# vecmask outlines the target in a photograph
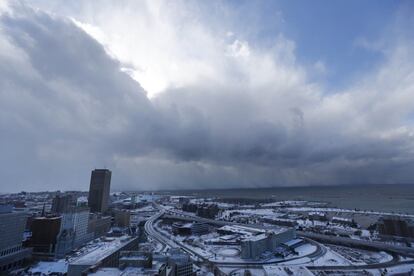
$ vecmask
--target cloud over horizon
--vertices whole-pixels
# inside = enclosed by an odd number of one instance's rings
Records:
[[[249,30],[237,29],[234,23],[237,12],[222,3],[208,7],[214,20],[227,15],[221,24],[205,16],[205,8],[183,2],[131,2],[124,6],[114,3],[96,6],[92,4],[66,5],[59,9],[48,3],[8,4],[0,7],[0,162],[4,191],[88,189],[90,169],[107,166],[113,170],[113,189],[150,189],[260,187],[273,186],[413,183],[414,147],[414,38],[407,32],[399,31],[403,27],[414,26],[409,14],[402,12],[396,15],[398,20],[376,41],[357,40],[371,51],[381,52],[381,57],[370,69],[359,74],[344,88],[333,89],[323,81],[323,75],[328,74],[330,66],[317,57],[311,62],[304,62],[297,57],[297,44],[281,31],[274,33],[270,44],[250,39],[256,25]],[[276,22],[284,22],[283,15],[278,14]],[[106,20],[111,12],[113,20]]]

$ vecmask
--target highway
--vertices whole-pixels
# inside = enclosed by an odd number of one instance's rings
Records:
[[[182,244],[172,240],[168,237],[165,236],[154,228],[154,222],[164,215],[165,210],[160,210],[160,212],[154,215],[147,220],[144,226],[145,231],[147,235],[168,247],[172,248],[176,248],[178,247],[182,249],[193,257],[197,258],[202,261],[204,262],[208,262],[208,259],[207,259],[203,256],[190,248]]]
[[[300,236],[326,243],[339,245],[346,246],[350,246],[358,248],[373,250],[390,252],[396,254],[402,255],[408,257],[414,257],[414,248],[398,246],[399,245],[388,244],[381,242],[374,241],[358,240],[349,238],[332,236],[314,233],[297,231],[297,234]]]
[[[385,251],[393,253],[393,259],[387,262],[381,263],[363,265],[329,266],[314,266],[310,265],[306,268],[313,270],[345,270],[368,269],[375,269],[391,267],[404,264],[414,264],[414,260],[404,261],[399,261],[399,258],[394,255],[397,253],[406,256],[414,256],[410,254],[414,252],[413,248],[407,248],[399,246],[386,244],[379,242],[364,241],[341,237],[336,237],[304,232],[297,232],[299,236],[303,237],[309,242],[317,246],[318,249],[314,252],[305,256],[297,257],[290,259],[291,260],[307,257],[311,259],[316,259],[326,253],[326,250],[324,246],[320,246],[315,240],[333,244],[337,244],[354,247],[374,250]],[[162,206],[155,203],[155,205],[160,211],[149,224],[154,232],[160,235],[157,231],[152,228],[152,223],[163,215],[166,215],[172,218],[203,222],[219,226],[230,225],[238,225],[247,226],[242,224],[224,221],[209,219],[187,214],[174,210],[169,210]],[[162,238],[175,245],[170,247],[179,247],[211,264],[230,267],[259,267],[263,265],[267,265],[286,262],[287,260],[283,260],[264,262],[234,262],[234,263],[215,261],[209,260],[190,249],[183,244],[178,244],[165,237],[161,236]],[[256,225],[251,225],[252,227],[256,227]]]
[[[340,245],[357,247],[358,248],[390,252],[393,253],[408,257],[414,257],[414,248],[406,247],[374,241],[358,240],[349,238],[332,236],[307,232],[300,231],[296,231],[299,236],[307,238],[311,240],[315,240],[327,243]],[[197,221],[204,222],[217,225],[238,225],[247,226],[242,224],[224,221],[203,218],[193,215],[184,214],[180,212],[176,211],[168,210],[166,213],[175,215],[178,218],[192,220]],[[263,227],[260,225],[250,225],[253,227]]]
[[[162,210],[158,213],[157,213],[148,219],[145,224],[144,227],[146,234],[166,246],[172,247],[176,247],[176,244],[170,240],[163,236],[154,229],[153,225],[154,221],[158,220],[164,213],[164,211]]]
[[[315,259],[325,254],[327,250],[322,246],[321,246],[316,242],[309,239],[306,239],[308,242],[316,246],[317,250],[309,254],[301,256],[281,260],[271,261],[231,262],[227,262],[212,260],[205,257],[184,244],[176,242],[167,237],[164,236],[154,228],[153,223],[161,217],[167,213],[172,213],[176,216],[168,216],[179,219],[183,219],[185,218],[190,219],[187,215],[174,211],[167,210],[156,203],[155,205],[160,211],[160,212],[151,217],[145,224],[144,228],[146,233],[153,238],[163,244],[170,247],[179,247],[181,248],[192,256],[200,259],[204,262],[209,264],[216,265],[231,267],[261,267],[264,265],[268,265],[275,264],[307,257],[311,259]],[[216,220],[207,219],[196,216],[191,217],[191,221],[199,221],[206,222],[212,224],[218,225],[222,225],[235,224],[227,222]]]

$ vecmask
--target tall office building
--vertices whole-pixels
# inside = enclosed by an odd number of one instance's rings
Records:
[[[62,229],[61,225],[62,221],[62,217],[58,216],[54,217],[38,217],[34,218],[31,224],[31,230],[32,234],[29,245],[33,248],[33,254],[36,258],[43,259],[53,259],[55,256],[58,242],[64,240],[59,235],[61,231],[67,229],[65,225]],[[58,254],[62,254],[61,253],[63,243],[61,243]],[[69,222],[65,219],[64,223]]]
[[[65,257],[65,255],[75,248],[82,246],[86,243],[94,239],[94,233],[89,233],[89,208],[85,207],[76,207],[71,210],[61,215],[61,224],[60,231],[57,237],[57,240],[55,253],[56,257],[61,258]]]
[[[107,210],[108,206],[110,187],[111,175],[111,171],[107,169],[96,169],[92,171],[91,176],[90,187],[89,191],[88,204],[92,212],[99,212],[103,213]]]
[[[23,264],[26,260],[30,259],[31,255],[31,249],[23,248],[22,246],[23,234],[27,218],[27,214],[23,212],[13,212],[11,206],[4,206],[0,205],[0,275],[7,275],[7,271],[13,270]]]

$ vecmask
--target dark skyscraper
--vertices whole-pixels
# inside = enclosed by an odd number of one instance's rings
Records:
[[[109,196],[110,188],[111,175],[111,171],[107,169],[96,169],[92,171],[91,176],[90,186],[89,193],[88,204],[92,212],[105,212],[108,207]]]

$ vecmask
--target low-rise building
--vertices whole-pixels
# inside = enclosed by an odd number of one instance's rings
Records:
[[[257,235],[253,235],[245,237],[241,240],[241,259],[259,259],[263,253],[268,252],[273,252],[278,246],[291,240],[296,238],[295,230],[292,228],[281,228],[273,230],[267,231]]]
[[[308,215],[309,219],[313,220],[326,221],[327,219],[326,213],[322,212],[309,212]]]
[[[122,227],[129,227],[130,225],[130,216],[131,218],[130,211],[128,210],[114,210],[114,222],[115,226]]]
[[[107,234],[111,227],[111,217],[109,216],[103,216],[99,214],[94,213],[89,215],[88,228],[88,233],[92,233],[94,234],[94,238],[98,238]]]
[[[194,234],[198,235],[208,233],[209,229],[209,225],[205,223],[199,222],[195,222],[191,223],[187,223],[183,224],[179,223],[173,223],[172,228],[173,233],[177,235],[190,235]]]
[[[266,217],[262,219],[262,223],[263,222],[275,225],[290,227],[294,227],[298,225],[297,221],[292,219],[280,218],[272,218]]]
[[[88,252],[75,260],[70,262],[68,268],[68,276],[75,276],[88,275],[88,273],[93,272],[102,267],[119,267],[119,257],[121,251],[130,251],[138,249],[138,239],[133,237],[123,236],[124,237],[110,238],[106,238],[100,242],[99,246],[92,251]]]
[[[380,218],[378,222],[377,223],[377,228],[379,232],[380,235],[385,236],[395,236],[409,238],[414,238],[414,223],[413,221],[396,216],[387,216]]]
[[[276,275],[281,276],[289,276],[293,275],[298,276],[312,276],[314,275],[310,270],[303,266],[290,266],[270,265],[265,265],[267,266],[263,266],[263,268],[265,272],[265,276],[272,276]]]
[[[332,217],[331,221],[334,223],[335,223],[347,226],[355,226],[355,222],[351,219],[350,218],[336,217]]]
[[[193,271],[193,263],[189,255],[185,253],[179,248],[171,248],[168,254],[168,262],[160,267],[159,272],[159,276],[193,276],[197,275]]]
[[[210,204],[206,205],[200,205],[197,207],[196,214],[198,216],[206,218],[213,219],[215,218],[219,211],[219,209],[217,205],[215,204]]]
[[[122,268],[131,267],[135,267],[152,268],[152,253],[150,252],[136,251],[122,251],[120,254],[119,263],[119,267]]]

